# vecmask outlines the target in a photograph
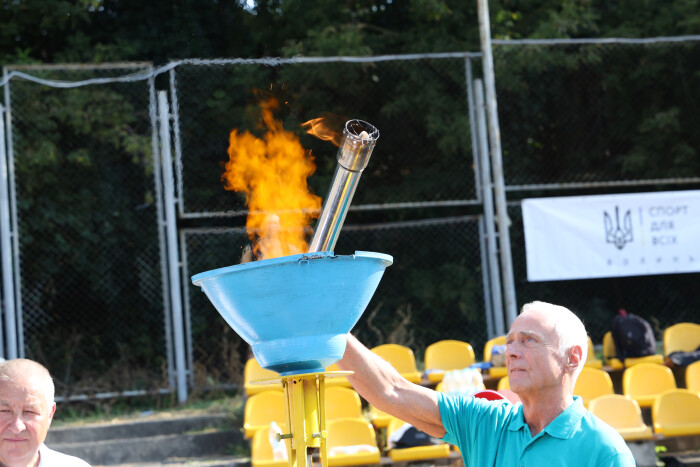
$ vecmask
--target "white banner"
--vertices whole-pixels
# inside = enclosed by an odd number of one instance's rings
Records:
[[[700,190],[671,192],[529,199],[523,200],[522,206],[527,262],[528,281],[542,281],[678,273],[700,272]]]

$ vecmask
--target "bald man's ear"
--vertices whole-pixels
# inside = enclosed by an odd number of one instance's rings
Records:
[[[575,345],[569,350],[565,367],[567,372],[572,372],[576,370],[579,366],[583,364],[582,359],[582,349],[580,345]]]
[[[56,409],[56,402],[53,402],[49,413],[49,423],[51,422],[55,413]]]

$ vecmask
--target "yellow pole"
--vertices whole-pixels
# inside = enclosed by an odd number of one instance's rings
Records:
[[[283,434],[279,438],[289,440],[287,447],[290,467],[310,467],[308,448],[320,448],[322,466],[327,467],[327,460],[326,443],[327,433],[325,423],[325,383],[323,374],[314,373],[283,377],[282,380],[286,404],[286,420],[291,433]]]
[[[322,467],[328,467],[327,438],[325,404],[325,382],[326,376],[347,376],[353,372],[334,371],[336,372],[311,373],[281,377],[285,401],[285,411],[288,433],[278,434],[278,440],[285,440],[290,467],[311,467],[307,451],[309,447],[320,448],[320,458]],[[271,381],[279,382],[279,379],[254,381],[257,383],[267,383]]]
[[[319,401],[320,427],[321,436],[320,441],[321,467],[328,467],[327,439],[325,403],[325,375],[321,374],[319,377]]]

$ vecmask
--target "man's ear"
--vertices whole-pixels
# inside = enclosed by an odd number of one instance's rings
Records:
[[[567,360],[565,365],[566,371],[571,372],[575,371],[579,366],[583,364],[582,359],[582,349],[580,345],[576,345],[571,347],[569,351],[567,356]]]
[[[56,410],[56,402],[53,402],[51,407],[50,410],[48,419],[50,424],[52,420]]]

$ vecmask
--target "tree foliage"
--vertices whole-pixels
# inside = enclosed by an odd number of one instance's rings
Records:
[[[311,3],[301,0],[262,0],[252,3],[239,0],[185,0],[146,2],[134,0],[3,0],[0,9],[0,63],[6,64],[30,61],[47,63],[68,62],[99,62],[129,60],[149,60],[159,63],[172,59],[191,57],[256,57],[294,54],[315,55],[349,55],[478,50],[479,40],[475,1],[443,0],[319,0]],[[655,0],[610,2],[605,0],[563,0],[531,1],[499,0],[490,2],[492,33],[495,38],[578,37],[642,37],[695,34],[700,27],[696,0]]]

